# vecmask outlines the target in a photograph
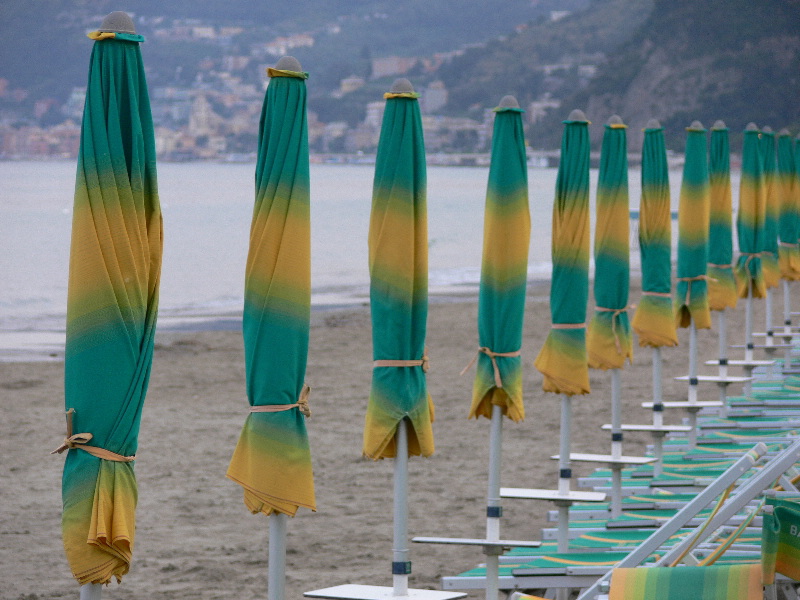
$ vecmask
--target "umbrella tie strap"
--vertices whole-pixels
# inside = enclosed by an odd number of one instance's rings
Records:
[[[721,269],[731,269],[735,266],[732,264],[721,264],[707,263],[707,266],[716,268]]]
[[[385,359],[375,360],[373,363],[373,368],[384,367],[422,367],[423,371],[427,373],[429,369],[429,358],[427,355],[427,349],[424,350],[422,359],[416,360],[397,360]]]
[[[701,275],[690,277],[681,277],[677,278],[677,281],[687,282],[687,290],[684,302],[685,306],[689,306],[691,298],[691,293],[692,283],[696,281],[712,281],[716,282],[717,280],[708,276],[704,274],[705,275]]]
[[[783,247],[794,248],[800,245],[799,243],[795,243],[779,241],[779,246]]]
[[[74,449],[80,449],[100,459],[115,462],[132,462],[136,459],[135,455],[129,456],[124,456],[96,446],[91,446],[85,445],[94,438],[91,433],[83,433],[73,434],[72,415],[76,412],[72,407],[66,412],[67,428],[67,435],[61,446],[50,453],[53,454],[60,454],[67,450]]]
[[[293,409],[294,408],[298,408],[305,417],[311,417],[311,413],[308,401],[309,394],[311,389],[308,385],[304,384],[297,402],[292,404],[276,405],[266,405],[250,406],[250,413],[270,413],[281,412]]]
[[[666,298],[670,298],[672,297],[671,293],[667,293],[650,291],[643,291],[642,294],[644,296],[650,296]]]
[[[614,337],[616,349],[618,354],[622,354],[622,349],[618,331],[617,330],[617,322],[619,315],[627,311],[629,307],[624,307],[620,309],[615,309],[596,306],[594,310],[601,312],[610,312],[612,313],[611,317],[612,333]]]
[[[565,329],[563,330],[572,329],[586,329],[586,322],[583,323],[577,323],[571,324],[567,323],[563,324],[559,323],[555,323],[551,324],[551,329]]]
[[[502,357],[519,357],[521,354],[521,349],[513,352],[495,352],[487,347],[479,347],[477,353],[466,367],[461,371],[460,375],[464,375],[476,362],[481,353],[486,354],[490,359],[492,364],[494,375],[495,384],[497,388],[503,388],[503,384],[498,364],[495,358]]]

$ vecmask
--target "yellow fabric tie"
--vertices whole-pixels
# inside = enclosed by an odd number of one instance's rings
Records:
[[[721,269],[731,269],[735,266],[732,264],[727,264],[723,265],[721,264],[707,263],[708,266]]]
[[[92,440],[93,436],[91,433],[83,433],[73,434],[72,415],[76,412],[72,407],[66,412],[67,428],[67,435],[62,445],[49,454],[60,454],[69,449],[80,449],[100,459],[116,462],[132,462],[136,459],[135,455],[131,456],[124,456],[96,446],[87,446],[88,442]]]
[[[297,407],[306,418],[311,417],[311,413],[308,401],[308,399],[310,392],[310,387],[304,383],[299,397],[297,403],[280,405],[266,405],[250,406],[250,413],[272,413],[286,411]]]
[[[425,349],[422,358],[418,360],[395,360],[387,359],[375,360],[373,363],[373,368],[382,367],[422,367],[423,371],[427,373],[429,369],[429,359],[427,355],[427,349]]]
[[[494,352],[487,347],[479,347],[477,353],[467,366],[461,371],[460,375],[464,375],[477,361],[480,353],[486,354],[490,359],[493,367],[495,383],[496,387],[502,389],[503,385],[499,368],[496,359],[498,357],[517,357],[521,355],[521,349],[513,352]]]
[[[620,309],[613,309],[596,306],[594,310],[601,312],[611,312],[612,314],[611,320],[612,328],[612,333],[614,337],[616,349],[618,354],[622,354],[622,350],[618,332],[617,331],[617,319],[622,313],[627,311],[629,307],[624,307]]]

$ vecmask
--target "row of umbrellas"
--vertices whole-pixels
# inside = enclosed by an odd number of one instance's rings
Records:
[[[157,192],[153,127],[137,34],[125,13],[111,13],[95,33],[78,163],[68,297],[65,396],[69,425],[62,451],[69,449],[63,476],[63,530],[65,550],[74,575],[81,584],[103,583],[127,574],[133,549],[136,491],[133,463],[153,352],[162,246],[162,225]],[[598,189],[594,295],[597,307],[587,328],[589,241],[589,122],[576,110],[565,123],[553,216],[552,329],[535,363],[544,376],[544,389],[567,397],[589,393],[588,367],[619,370],[632,355],[631,327],[639,334],[640,346],[676,345],[675,324],[709,327],[709,301],[716,311],[735,303],[730,236],[730,187],[727,140],[725,127],[713,128],[710,169],[706,161],[706,132],[698,123],[689,127],[681,199],[676,313],[671,305],[670,206],[663,133],[656,122],[644,132],[640,237],[644,295],[631,324],[628,319],[628,209],[626,131],[620,119],[611,119],[604,134]],[[309,180],[305,74],[297,60],[285,56],[272,70],[260,120],[255,202],[246,271],[243,329],[249,411],[227,475],[242,486],[247,509],[270,516],[270,598],[281,598],[285,521],[301,507],[316,510],[306,419],[310,414],[305,374],[309,335],[310,285]],[[434,407],[426,386],[427,240],[425,151],[417,96],[408,80],[398,80],[388,94],[376,161],[369,236],[370,299],[373,330],[373,376],[366,416],[363,453],[373,459],[395,458],[394,596],[405,595],[410,571],[405,528],[408,455],[432,455]],[[513,97],[505,97],[496,111],[486,207],[478,323],[479,343],[470,417],[523,419],[521,343],[530,232],[526,159],[521,110]],[[736,270],[751,295],[761,296],[771,268],[791,279],[800,277],[797,206],[782,209],[772,237],[767,198],[799,194],[791,142],[779,137],[777,169],[763,149],[764,132],[746,132],[738,230],[741,254]],[[488,518],[497,518],[496,495],[490,477]],[[711,257],[706,243],[709,232],[715,241]],[[569,468],[562,465],[561,477],[569,479]]]

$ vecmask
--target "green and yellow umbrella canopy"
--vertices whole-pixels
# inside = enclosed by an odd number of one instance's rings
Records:
[[[737,302],[737,292],[733,264],[732,215],[732,195],[730,173],[730,154],[728,130],[723,121],[717,121],[711,129],[711,139],[709,161],[710,201],[710,222],[708,252],[708,288],[709,306],[711,310],[719,311],[735,307]]]
[[[679,230],[677,280],[675,306],[676,326],[688,327],[693,321],[698,330],[711,327],[707,288],[708,239],[710,214],[709,195],[709,177],[706,144],[706,129],[696,120],[687,129],[687,136],[683,174],[680,195],[678,222]]]
[[[281,513],[294,516],[299,507],[315,510],[315,499],[310,451],[305,420],[309,414],[306,397],[309,389],[304,384],[309,338],[310,300],[310,207],[305,75],[296,59],[285,57],[267,71],[271,78],[261,111],[255,183],[256,190],[245,279],[243,326],[247,393],[250,410],[228,468],[227,477],[244,487],[244,504],[253,513]]]
[[[589,123],[582,111],[574,110],[564,124],[560,162],[557,176],[552,225],[552,275],[550,301],[552,328],[534,363],[537,368],[544,376],[543,389],[548,392],[574,395],[590,393],[586,339],[586,308],[588,297],[588,276],[590,239],[589,178],[590,145],[588,131]]]
[[[800,279],[800,246],[797,241],[800,236],[800,191],[797,184],[797,173],[795,168],[792,136],[786,128],[779,133],[777,148],[777,185],[780,211],[779,218],[779,265],[782,279],[795,280]]]
[[[737,222],[737,236],[740,254],[737,260],[736,275],[739,298],[751,297],[760,298],[766,297],[766,287],[762,265],[762,241],[764,233],[764,222],[766,215],[766,202],[762,162],[759,147],[759,132],[755,124],[750,123],[743,133],[742,164]]]
[[[95,41],[91,56],[76,179],[68,287],[65,362],[65,403],[68,414],[68,437],[57,452],[68,450],[63,473],[63,542],[70,567],[79,584],[106,583],[128,573],[134,545],[137,487],[133,463],[137,449],[141,415],[150,376],[157,314],[163,231],[157,188],[154,135],[146,81],[139,44],[144,39],[134,33],[132,20],[124,13],[111,13],[103,23],[102,31],[88,34]]]
[[[477,371],[473,386],[473,397],[469,416],[491,418],[493,404],[500,406],[504,414],[516,422],[524,418],[522,379],[522,365],[520,357],[527,277],[527,264],[531,225],[528,198],[527,160],[521,110],[514,96],[505,96],[495,111],[491,161],[486,199],[482,265],[478,314],[479,350],[477,358]]]
[[[642,286],[642,295],[632,321],[632,326],[639,337],[639,345],[645,347],[676,346],[678,342],[672,305],[671,284],[671,204],[667,158],[663,130],[657,120],[651,120],[645,129],[642,151],[641,182],[641,196],[639,222],[639,244],[641,256]]]
[[[631,360],[633,355],[631,328],[627,312],[629,287],[629,205],[626,127],[618,116],[613,116],[606,125],[602,143],[596,205],[596,224],[594,248],[595,271],[594,286],[595,310],[588,327],[587,336],[587,350],[589,367],[599,369],[614,369],[623,367],[626,359]]]
[[[432,427],[434,408],[427,389],[425,372],[428,364],[425,347],[427,313],[428,253],[425,152],[418,97],[408,80],[399,79],[385,96],[386,103],[377,153],[369,236],[370,291],[374,366],[364,434],[363,454],[373,459],[396,456],[395,432],[400,421],[408,418],[408,448],[411,455],[431,455],[434,450]]]
[[[762,160],[766,204],[764,226],[764,236],[762,240],[762,266],[764,273],[765,285],[769,288],[777,286],[781,276],[778,260],[778,224],[780,205],[776,159],[776,148],[774,132],[768,126],[762,129],[759,146]]]

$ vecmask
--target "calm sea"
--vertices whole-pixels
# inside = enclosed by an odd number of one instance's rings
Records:
[[[254,164],[183,163],[159,164],[159,189],[164,217],[165,239],[159,323],[163,328],[220,315],[236,316],[242,306],[244,269],[254,192]],[[76,166],[74,161],[0,162],[0,360],[59,347],[63,342],[73,192]],[[315,165],[311,167],[312,199],[312,302],[316,307],[367,303],[368,299],[367,236],[374,166],[368,165]],[[431,293],[442,295],[477,291],[480,271],[483,217],[488,167],[428,167],[429,256]],[[529,174],[532,229],[528,274],[531,279],[545,279],[550,277],[551,217],[556,169],[531,168]],[[631,208],[636,209],[639,201],[639,170],[630,170]],[[677,206],[680,172],[672,172],[673,206]],[[631,262],[634,269],[639,265],[635,243]],[[596,171],[592,171],[592,190],[596,184]]]

